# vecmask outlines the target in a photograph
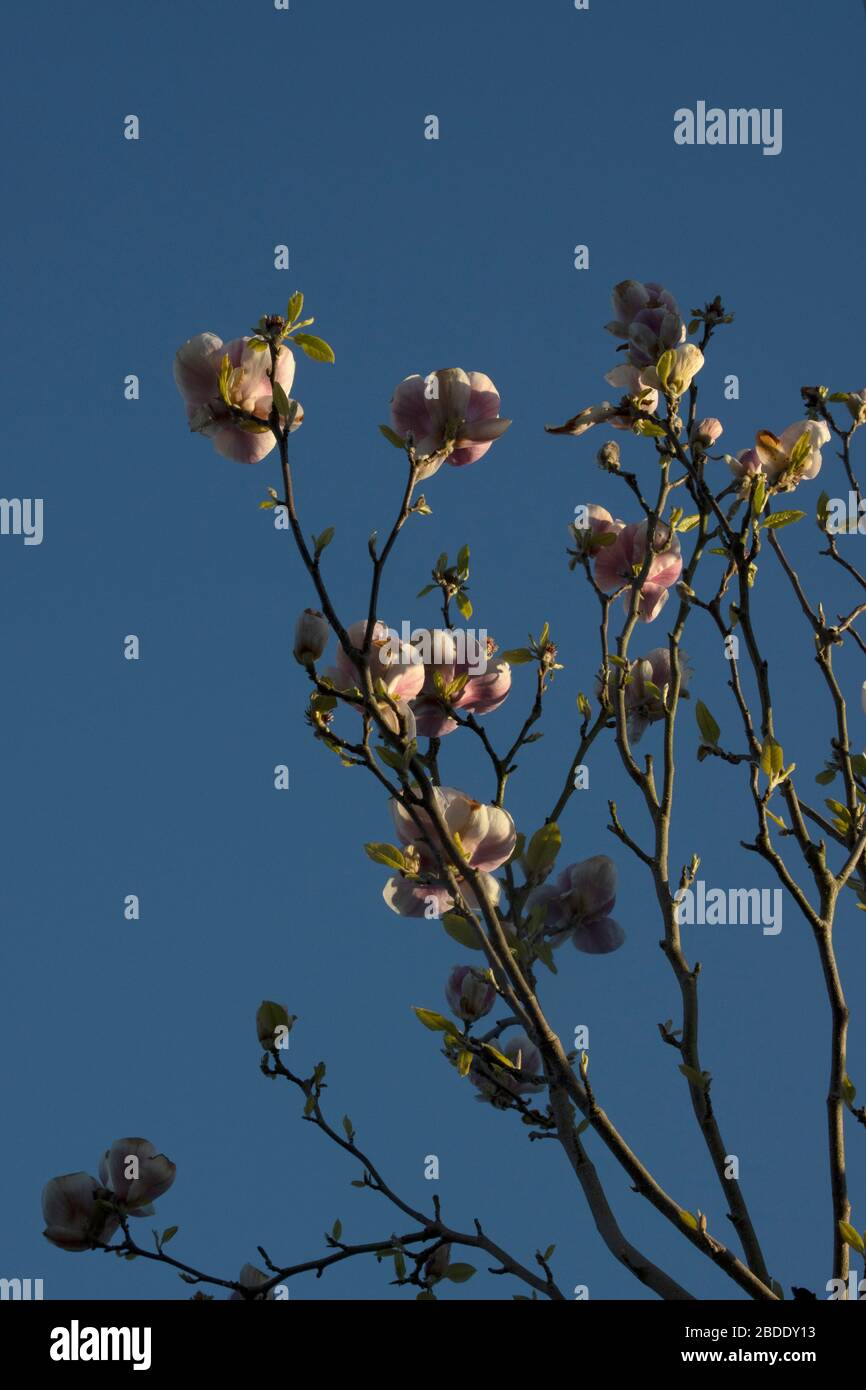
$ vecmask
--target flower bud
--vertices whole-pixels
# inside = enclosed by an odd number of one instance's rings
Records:
[[[424,1276],[430,1282],[436,1282],[443,1277],[451,1262],[451,1243],[445,1243],[437,1248],[424,1264]]]
[[[474,1022],[489,1013],[493,1007],[496,999],[496,989],[481,973],[471,966],[455,966],[450,974],[445,989],[446,997],[453,1014],[467,1022]]]
[[[297,1016],[290,1015],[284,1005],[270,1001],[263,1001],[257,1012],[256,1019],[257,1035],[260,1043],[265,1050],[287,1046],[286,1041]]]
[[[323,653],[327,644],[329,633],[329,626],[322,613],[317,610],[308,608],[299,616],[295,628],[293,654],[296,661],[305,666],[311,666]]]
[[[706,449],[716,442],[723,432],[723,427],[720,421],[714,417],[707,417],[693,424],[690,435],[691,443]]]

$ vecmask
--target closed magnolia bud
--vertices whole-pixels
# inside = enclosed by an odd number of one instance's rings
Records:
[[[717,441],[723,432],[723,427],[720,421],[714,417],[708,417],[695,422],[691,430],[690,436],[692,444],[708,448]]]
[[[451,1262],[451,1243],[440,1245],[425,1263],[424,1268],[424,1274],[429,1281],[436,1281],[442,1278],[449,1267]]]
[[[327,644],[329,633],[329,626],[322,613],[313,609],[306,609],[298,618],[295,629],[293,654],[295,659],[304,666],[310,666],[322,655]]]
[[[445,991],[447,1000],[454,1014],[467,1022],[473,1022],[489,1013],[493,1007],[497,997],[495,988],[479,971],[469,966],[457,966],[450,972]]]
[[[257,1012],[256,1019],[257,1035],[262,1047],[269,1050],[286,1046],[286,1041],[297,1016],[290,1015],[284,1005],[270,1001],[263,1001]]]
[[[608,441],[601,447],[596,456],[597,462],[600,467],[606,471],[615,472],[619,470],[620,466],[620,446],[614,441]]]

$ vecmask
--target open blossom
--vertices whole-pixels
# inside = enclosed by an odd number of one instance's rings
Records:
[[[469,1074],[470,1078],[480,1091],[479,1100],[502,1104],[506,1102],[508,1094],[516,1096],[536,1093],[544,1089],[544,1082],[535,1082],[532,1078],[543,1075],[543,1066],[540,1051],[523,1031],[512,1035],[497,1048],[519,1069],[510,1071],[503,1067],[497,1072],[496,1083],[481,1075],[475,1066]]]
[[[449,439],[453,439],[453,448],[446,461],[451,465],[459,467],[473,463],[482,457],[511,424],[510,420],[500,418],[500,397],[491,379],[482,373],[453,368],[437,370],[424,379],[418,374],[405,378],[395,390],[391,404],[392,425],[401,438],[412,434],[417,457],[421,459],[443,449]],[[419,478],[429,477],[442,465],[441,460],[420,471]]]
[[[494,1006],[497,996],[496,988],[481,972],[470,966],[454,966],[448,978],[445,991],[447,1001],[453,1013],[464,1021],[473,1022],[488,1014]]]
[[[625,524],[599,509],[596,521],[602,530],[614,535],[614,542],[598,550],[595,563],[595,579],[602,591],[612,592],[631,582],[641,570],[645,559],[648,529],[648,521]],[[678,536],[666,523],[657,522],[652,541],[652,553],[646,577],[639,588],[638,619],[648,623],[655,618],[668,599],[668,591],[679,579],[682,569],[682,559]],[[627,612],[631,603],[631,590],[622,595]]]
[[[654,367],[662,353],[682,342],[686,335],[686,329],[674,297],[660,283],[625,280],[615,286],[612,296],[614,320],[606,325],[607,330],[628,344],[627,358],[630,363],[637,368]]]
[[[821,448],[830,441],[830,431],[825,422],[806,419],[791,424],[778,437],[769,431],[758,431],[754,452],[769,482],[784,485],[784,490],[790,490],[800,481],[814,479],[820,470],[822,461]],[[796,447],[805,434],[808,438],[808,446],[805,453],[795,461],[793,457]]]
[[[501,888],[492,873],[510,857],[516,843],[516,832],[511,815],[500,807],[478,803],[458,790],[447,787],[433,788],[433,794],[450,834],[458,836],[468,864],[480,873],[489,897],[495,906],[499,900]],[[419,824],[414,821],[402,803],[392,800],[391,807],[399,842],[412,850],[424,881],[409,879],[402,875],[388,879],[382,894],[389,907],[398,915],[414,917],[440,917],[452,909],[454,900],[447,882],[440,878],[435,854],[422,835],[437,843],[437,833],[428,813],[422,808],[414,808]],[[471,908],[479,905],[470,884],[458,874],[459,887]]]
[[[202,333],[188,340],[177,352],[174,362],[174,378],[184,402],[191,428],[211,438],[218,453],[237,462],[248,464],[259,462],[274,448],[276,440],[267,423],[273,404],[272,384],[268,376],[270,352],[255,352],[249,345],[250,337],[235,339],[225,344],[213,333]],[[219,380],[223,359],[227,354],[232,368],[228,386],[228,395],[232,405],[264,421],[261,428],[234,419],[220,395]],[[295,360],[289,348],[282,344],[278,352],[275,374],[276,381],[289,398],[295,370]],[[292,427],[296,429],[302,421],[303,412],[299,405]]]
[[[511,688],[511,669],[509,664],[502,661],[491,663],[490,658],[496,646],[489,640],[482,644],[470,631],[456,633],[445,629],[424,630],[413,632],[413,643],[424,661],[425,677],[421,692],[414,700],[413,707],[418,735],[426,737],[442,737],[458,727],[454,719],[447,715],[439,697],[440,682],[445,688],[465,676],[465,683],[458,692],[447,698],[453,708],[481,715],[492,713],[504,702]]]
[[[629,669],[630,680],[625,689],[625,703],[627,712],[629,732],[633,743],[639,741],[648,725],[665,718],[664,694],[672,679],[670,652],[669,647],[659,647],[631,663]],[[686,699],[691,672],[680,657],[680,695]]]
[[[375,687],[378,680],[382,681],[388,694],[396,701],[410,701],[421,691],[425,677],[425,668],[417,651],[408,643],[401,641],[398,633],[377,620],[374,626],[369,658],[371,678]],[[360,675],[354,664],[340,646],[335,657],[335,666],[324,673],[340,691],[360,687]],[[367,630],[367,619],[362,619],[347,628],[347,635],[354,649],[361,650]]]
[[[142,1216],[152,1214],[152,1202],[166,1192],[174,1182],[176,1166],[150,1142],[141,1138],[125,1138],[116,1141],[105,1152],[100,1162],[99,1173],[102,1185],[111,1191],[117,1200],[125,1206],[131,1215]]]
[[[45,1185],[42,1195],[42,1207],[45,1224],[44,1235],[52,1244],[68,1251],[82,1251],[90,1249],[97,1243],[109,1243],[119,1226],[119,1217],[97,1205],[101,1184],[97,1179],[83,1171],[53,1178]]]
[[[527,909],[543,905],[545,912],[545,932],[554,947],[559,947],[569,936],[577,950],[591,954],[606,954],[620,948],[626,936],[617,922],[610,917],[616,898],[616,869],[612,859],[602,854],[566,867],[554,880],[533,890],[527,901]]]

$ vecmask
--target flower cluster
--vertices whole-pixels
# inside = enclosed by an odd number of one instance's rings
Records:
[[[603,508],[593,504],[587,508],[589,526],[587,531],[573,533],[595,556],[595,582],[604,592],[614,593],[627,586],[622,598],[627,612],[631,608],[633,582],[642,574],[646,560],[649,526],[647,521],[627,523],[613,517]],[[682,555],[677,534],[667,523],[657,522],[649,541],[650,559],[639,588],[637,615],[640,621],[649,622],[656,618],[669,598],[669,589],[679,580],[682,570]]]
[[[170,1188],[174,1181],[176,1166],[150,1142],[141,1138],[126,1138],[115,1141],[100,1159],[98,1180],[84,1171],[52,1178],[43,1189],[42,1204],[45,1227],[43,1234],[52,1244],[69,1251],[84,1251],[109,1242],[125,1216],[143,1217],[153,1214],[153,1202]]]
[[[391,910],[401,916],[437,918],[452,910],[455,900],[448,882],[442,878],[437,850],[440,841],[433,821],[425,808],[415,808],[411,813],[399,802],[392,800],[391,808],[398,839],[408,852],[408,859],[413,866],[412,877],[402,875],[388,879],[382,895]],[[449,833],[458,844],[467,865],[479,873],[494,907],[499,902],[501,889],[492,873],[509,859],[515,848],[516,830],[510,814],[500,807],[479,803],[462,792],[451,787],[435,787],[432,794]],[[479,905],[469,882],[457,871],[456,878],[460,891],[470,908]]]

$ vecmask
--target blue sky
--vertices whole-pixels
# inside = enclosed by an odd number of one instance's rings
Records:
[[[177,1183],[158,1205],[179,1257],[230,1278],[263,1242],[281,1263],[314,1257],[338,1215],[350,1241],[385,1237],[396,1221],[383,1201],[349,1186],[356,1169],[301,1120],[296,1098],[260,1078],[253,1015],[262,996],[284,1000],[299,1017],[291,1059],[301,1069],[327,1059],[331,1113],[350,1113],[363,1143],[406,1198],[430,1205],[423,1157],[438,1154],[445,1219],[483,1225],[521,1258],[554,1241],[557,1279],[604,1299],[648,1296],[606,1253],[556,1146],[528,1144],[522,1127],[482,1106],[444,1063],[409,1006],[442,1007],[443,980],[462,952],[434,925],[393,918],[362,841],[389,838],[389,815],[373,784],[314,745],[302,720],[307,684],[291,658],[291,626],[312,593],[286,537],[258,507],[277,465],[239,468],[188,434],[170,371],[175,347],[198,331],[234,337],[300,287],[338,358],[333,368],[302,362],[295,385],[307,417],[292,446],[305,530],[337,527],[326,568],[334,597],[348,622],[365,610],[366,538],[396,507],[400,461],[376,430],[400,378],[448,364],[489,373],[514,426],[476,468],[442,471],[425,489],[435,514],[407,531],[390,564],[379,614],[391,623],[432,621],[434,598],[414,601],[438,552],[471,543],[476,617],[507,648],[550,621],[565,666],[551,691],[543,741],[525,753],[509,805],[521,828],[533,830],[555,800],[576,741],[576,691],[590,688],[596,663],[594,601],[566,565],[567,523],[580,501],[625,505],[592,461],[599,439],[550,439],[542,428],[607,395],[609,290],[622,277],[662,280],[687,310],[719,293],[736,316],[702,374],[703,412],[721,415],[730,451],[799,417],[802,383],[862,388],[862,5],[657,3],[488,0],[380,1],[295,0],[279,14],[267,0],[65,6],[54,1],[7,14],[7,160],[4,496],[45,498],[44,543],[0,537],[4,651],[3,1110],[7,1120],[0,1221],[6,1276],[43,1277],[46,1297],[185,1298],[189,1290],[159,1266],[58,1252],[42,1240],[38,1194],[50,1175],[93,1167],[114,1137],[147,1135],[178,1163]],[[829,1025],[812,940],[788,904],[779,938],[752,927],[692,927],[685,948],[702,962],[702,1042],[717,1112],[777,1279],[821,1288],[831,1233],[822,1126]],[[604,830],[611,795],[638,835],[644,824],[608,746],[591,758],[591,789],[573,798],[562,824],[567,861],[606,851],[617,857],[626,947],[608,959],[565,953],[541,1000],[563,1038],[588,1023],[593,1078],[604,1106],[663,1184],[725,1237],[724,1209],[674,1061],[655,1024],[677,1012],[677,987],[660,951],[646,875]],[[765,867],[737,847],[751,829],[745,785],[735,769],[696,763],[693,715],[684,709],[676,864],[698,851],[709,884],[773,887]],[[810,788],[826,752],[829,714],[800,619],[767,559],[755,602],[776,661],[782,742]],[[704,1299],[736,1292],[654,1214],[593,1140],[589,1143],[626,1234]],[[784,149],[676,147],[672,113],[695,103],[784,109]],[[739,744],[718,643],[698,614],[688,628],[695,691]],[[351,1262],[322,1279],[294,1282],[291,1298],[406,1298],[373,1263]],[[847,603],[804,522],[786,544],[833,611]],[[838,924],[839,961],[855,1002],[866,959],[862,916],[848,909]],[[446,780],[488,797],[490,774],[458,735],[445,746]],[[524,669],[489,731],[505,747],[531,699]],[[847,650],[837,662],[860,748],[862,660]],[[852,1132],[848,1166],[856,1219],[866,1222],[866,1150]],[[453,1297],[503,1297],[505,1282],[482,1274]],[[848,1070],[866,1090],[866,1051],[855,1021]],[[626,439],[628,463],[652,471],[652,451]],[[827,454],[822,485],[843,496],[840,466]],[[141,921],[123,920],[125,894],[141,895]],[[291,791],[273,790],[274,764],[290,766]],[[141,400],[123,400],[125,374],[140,376]],[[141,637],[141,660],[122,659],[127,633]],[[290,246],[291,270],[273,269],[275,244]],[[722,400],[726,374],[739,375],[740,400]],[[647,648],[666,641],[663,616],[645,634]],[[140,141],[122,139],[128,113],[140,116]],[[575,244],[590,247],[590,269],[573,269]],[[422,138],[429,113],[440,117],[439,142]]]

